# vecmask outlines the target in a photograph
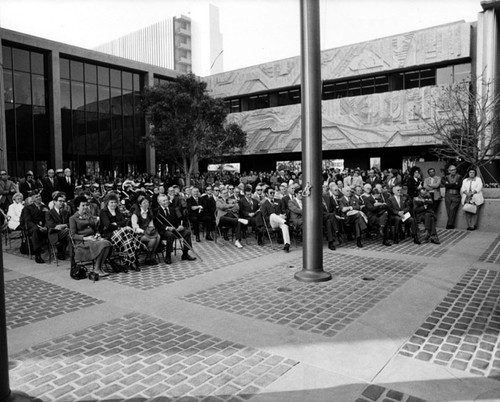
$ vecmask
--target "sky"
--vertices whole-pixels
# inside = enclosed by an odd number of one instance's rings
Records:
[[[300,55],[300,0],[80,0],[0,0],[0,27],[89,49],[116,38],[172,16],[186,15],[208,3],[218,6],[220,13],[220,27],[223,35],[224,69],[226,71]],[[321,49],[328,49],[461,20],[477,22],[477,14],[481,11],[480,0],[320,0],[320,17]]]

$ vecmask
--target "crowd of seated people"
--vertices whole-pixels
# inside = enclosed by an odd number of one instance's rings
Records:
[[[24,229],[31,239],[36,262],[43,263],[42,252],[46,240],[57,249],[57,258],[64,259],[68,253],[73,257],[94,259],[98,268],[102,269],[108,255],[113,249],[119,249],[124,257],[122,267],[112,267],[117,271],[140,270],[137,251],[144,248],[146,252],[145,264],[152,265],[157,264],[157,252],[163,241],[166,245],[165,262],[171,265],[174,240],[180,240],[183,260],[195,260],[189,253],[193,246],[191,236],[197,242],[212,241],[219,232],[225,240],[231,231],[236,248],[243,248],[242,239],[249,229],[254,232],[258,244],[262,245],[270,232],[276,232],[285,252],[290,250],[290,233],[300,233],[303,228],[303,190],[300,172],[251,172],[242,174],[231,172],[212,172],[194,175],[188,187],[184,177],[179,174],[161,178],[153,175],[132,175],[125,178],[88,177],[74,178],[70,169],[50,169],[45,177],[34,179],[31,170],[20,180],[11,180],[5,170],[0,171],[0,209],[4,212],[9,230]],[[337,245],[351,241],[362,248],[364,238],[380,237],[382,245],[389,246],[398,243],[403,237],[410,236],[416,245],[424,241],[439,244],[436,226],[436,213],[441,200],[440,191],[448,181],[437,176],[434,169],[429,169],[425,178],[420,168],[414,167],[404,174],[396,169],[385,170],[331,169],[323,171],[322,222],[329,249],[334,251]],[[421,239],[418,229],[419,223],[425,227],[425,233]],[[68,235],[73,239],[77,249],[72,251]]]

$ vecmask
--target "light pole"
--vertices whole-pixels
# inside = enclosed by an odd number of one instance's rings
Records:
[[[295,279],[306,282],[321,282],[331,280],[331,273],[323,271],[322,199],[321,165],[322,143],[321,86],[320,37],[319,0],[300,0],[301,28],[301,124],[302,152],[302,177],[308,191],[304,190],[305,196],[303,200],[303,238],[303,269],[295,274]]]

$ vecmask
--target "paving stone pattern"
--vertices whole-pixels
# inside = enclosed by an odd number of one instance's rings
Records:
[[[258,275],[252,274],[182,297],[186,301],[221,310],[327,336],[332,337],[391,293],[397,288],[424,268],[425,264],[420,263],[346,255],[336,252],[324,256],[324,269],[333,273],[333,280],[320,283],[305,283],[295,280],[293,276],[295,267],[302,267],[302,258],[298,259],[289,264],[284,264],[259,271]]]
[[[481,256],[478,261],[480,261],[488,263],[500,264],[500,234],[491,244],[488,248]]]
[[[446,366],[478,375],[500,380],[500,273],[491,270],[481,269],[470,269],[448,294],[402,348],[399,352],[401,355]]]
[[[437,245],[429,242],[419,245],[413,244],[413,238],[408,237],[401,241],[397,244],[393,244],[389,247],[382,245],[382,238],[380,237],[370,240],[367,239],[363,240],[363,250],[378,251],[388,253],[392,253],[437,258],[447,252],[449,247],[453,246],[470,234],[469,232],[457,230],[438,230],[438,236],[441,244]],[[357,248],[356,242],[350,241],[340,247]]]
[[[377,385],[369,385],[355,401],[356,402],[426,402],[425,400],[412,396],[405,394],[401,392],[390,389]]]
[[[45,281],[30,277],[24,277],[5,282],[6,311],[7,327],[8,330],[12,329],[85,308],[103,303],[103,301],[90,297],[78,292],[72,291]]]
[[[141,272],[130,271],[126,274],[121,273],[111,275],[106,279],[117,283],[137,289],[146,290],[173,283],[212,271],[216,270],[229,265],[235,264],[275,252],[276,250],[268,246],[246,245],[241,249],[237,249],[231,242],[227,242],[221,239],[218,244],[205,242],[195,244],[195,251],[200,255],[203,260],[199,259],[192,261],[181,261],[181,251],[177,251],[177,255],[172,254],[172,264],[168,265],[161,261],[157,266],[141,266]]]
[[[253,348],[227,341],[152,317],[142,314],[132,313],[38,345],[12,356],[18,364],[10,373],[12,388],[47,401],[130,400],[134,398],[157,398],[162,401],[191,396],[200,400],[208,396],[217,401],[243,401],[263,390],[299,362]]]

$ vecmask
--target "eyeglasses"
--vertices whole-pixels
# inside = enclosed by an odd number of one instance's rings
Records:
[[[213,191],[220,192],[220,190],[218,189],[216,189]]]
[[[228,187],[228,190],[232,190],[235,188],[233,187]]]
[[[0,175],[7,175],[7,173],[0,173]]]
[[[256,191],[262,191],[262,189],[261,188],[257,188]]]
[[[275,193],[276,192],[272,191],[267,192],[272,195],[275,194]]]

